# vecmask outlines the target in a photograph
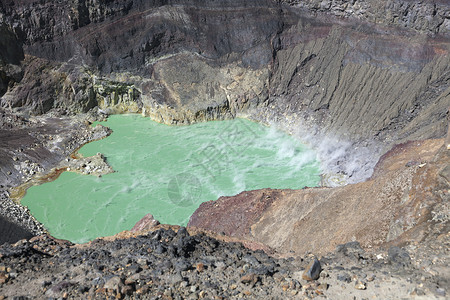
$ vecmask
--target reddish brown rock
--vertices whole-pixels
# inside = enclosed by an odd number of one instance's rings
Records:
[[[0,284],[3,284],[7,282],[8,280],[8,275],[4,274],[5,273],[1,273],[0,276]]]
[[[199,273],[204,271],[205,269],[205,267],[203,263],[199,263],[195,265],[196,269]]]
[[[199,208],[191,217],[187,227],[195,227],[204,228],[219,233],[224,233],[229,236],[247,236],[250,232],[250,226],[259,219],[262,214],[270,205],[275,197],[282,192],[269,189],[264,190],[243,192],[233,197],[222,197],[215,201],[211,201],[202,203]]]

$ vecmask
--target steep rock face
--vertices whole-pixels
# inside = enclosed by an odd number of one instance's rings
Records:
[[[276,101],[283,102],[288,113],[307,113],[306,119],[315,117],[320,123],[320,127],[350,135],[354,138],[362,137],[367,138],[374,135],[392,138],[392,132],[395,132],[397,141],[403,138],[425,138],[442,136],[446,129],[445,114],[450,98],[449,94],[450,64],[448,40],[434,39],[413,35],[409,32],[391,30],[387,33],[383,28],[371,27],[360,24],[352,28],[345,26],[303,19],[297,25],[282,33],[279,41],[280,45],[276,55],[276,63],[271,79],[271,95]]]
[[[281,0],[281,1],[297,7],[303,8],[315,13],[328,13],[339,17],[356,18],[376,23],[381,23],[389,25],[395,25],[413,29],[430,34],[450,34],[450,10],[448,6],[448,1],[444,0],[413,1],[409,0],[355,0],[351,1],[333,0]]]
[[[2,83],[5,94],[0,100],[3,107],[25,107],[35,113],[43,113],[54,107],[67,109],[71,112],[87,111],[97,105],[106,113],[141,112],[160,122],[171,124],[180,124],[233,117],[240,113],[264,121],[294,117],[294,126],[316,127],[352,141],[373,140],[387,145],[373,146],[380,154],[388,148],[393,140],[399,141],[442,136],[446,130],[444,120],[449,96],[449,65],[448,2],[414,1],[285,1],[289,6],[271,1],[211,1],[204,3],[177,1],[80,1],[69,4],[28,1],[2,1],[0,17],[3,28],[14,35],[16,48],[22,43],[27,59],[23,62],[25,79],[16,85]],[[386,28],[383,24],[396,25]]]
[[[20,67],[20,63],[24,56],[23,51],[16,37],[12,31],[4,24],[0,24],[0,37],[1,35],[0,44],[0,98],[14,82],[20,82],[22,75],[22,70]]]
[[[42,59],[34,56],[26,55],[23,63],[26,67],[23,72],[23,76],[21,82],[13,87],[12,91],[5,94],[2,98],[3,107],[8,108],[20,108],[28,111],[34,114],[39,114],[47,112],[53,108],[60,108],[63,110],[68,110],[74,113],[85,112],[97,105],[96,95],[95,95],[91,79],[88,75],[85,68],[81,66],[71,67],[68,68],[57,62]]]
[[[178,124],[233,117],[240,112],[251,116],[253,108],[270,107],[255,119],[273,119],[274,115],[293,116],[300,121],[343,135],[349,135],[353,140],[377,137],[379,141],[403,140],[441,136],[445,130],[443,120],[448,99],[449,71],[447,20],[449,5],[443,2],[396,1],[392,2],[360,1],[347,2],[325,1],[288,2],[291,6],[281,5],[272,1],[217,1],[202,3],[179,1],[77,1],[68,5],[29,1],[10,1],[2,3],[0,18],[2,25],[18,42],[8,43],[20,48],[21,42],[27,58],[24,62],[26,79],[8,88],[2,83],[5,94],[0,100],[3,107],[25,107],[35,113],[43,113],[56,106],[74,112],[86,111],[97,105],[107,113],[142,112],[160,122]],[[371,24],[365,21],[403,26],[408,29]],[[335,18],[352,15],[352,19]]]
[[[28,78],[27,82],[34,81],[31,85],[13,88],[1,99],[4,107],[24,106],[33,108],[33,113],[42,113],[53,107],[69,108],[71,112],[86,111],[96,104],[108,112],[145,111],[159,121],[171,124],[232,117],[230,99],[261,102],[267,98],[267,87],[263,90],[268,78],[267,64],[272,60],[271,38],[282,29],[281,7],[272,1],[216,1],[205,3],[178,1],[114,1],[106,3],[95,1],[79,1],[69,6],[53,3],[11,3],[2,7],[3,13],[1,18],[23,42],[26,55],[40,58],[43,69],[51,69],[54,74],[47,74],[45,84],[53,93],[49,94],[39,89],[40,81]],[[40,70],[30,69],[29,73],[38,78]],[[43,107],[39,102],[50,103]],[[77,107],[69,103],[82,104]]]
[[[243,2],[226,0],[203,2],[177,0],[173,1],[104,1],[76,1],[68,5],[60,3],[13,2],[3,7],[3,21],[12,24],[17,35],[24,41],[27,53],[47,59],[56,60],[88,63],[104,73],[139,70],[146,73],[145,61],[162,55],[176,53],[184,50],[199,53],[208,58],[218,58],[229,53],[246,51],[266,42],[267,38],[281,29],[280,10],[279,6],[270,1],[247,0]],[[264,63],[264,58],[254,57],[255,60],[261,59]],[[247,61],[257,65],[258,61]]]
[[[444,37],[433,38],[407,30],[364,23],[355,20],[348,22],[328,16],[318,16],[313,19],[296,10],[297,15],[286,19],[286,28],[273,43],[276,50],[270,74],[268,105],[252,112],[252,118],[268,123],[274,123],[312,144],[319,152],[319,157],[328,172],[339,175],[325,176],[324,185],[332,186],[344,181],[351,183],[369,178],[379,157],[395,144],[410,140],[442,137],[446,131],[446,117],[450,101],[449,39]]]

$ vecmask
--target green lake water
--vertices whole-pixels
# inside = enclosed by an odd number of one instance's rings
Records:
[[[53,236],[79,243],[88,241],[101,236],[108,236],[129,229],[146,214],[150,213],[162,223],[186,225],[190,216],[202,202],[236,194],[243,191],[264,188],[299,188],[318,185],[320,172],[315,153],[290,136],[271,128],[243,119],[210,122],[186,126],[175,127],[160,124],[138,115],[114,115],[102,124],[111,128],[113,132],[109,137],[83,146],[79,152],[87,157],[101,152],[116,172],[102,177],[65,172],[55,181],[29,188],[21,204],[28,206],[33,215],[46,227]]]

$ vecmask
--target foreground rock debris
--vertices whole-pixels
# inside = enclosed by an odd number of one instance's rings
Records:
[[[332,299],[365,298],[391,299],[406,298],[415,295],[424,295],[429,299],[446,295],[448,283],[414,266],[413,261],[405,250],[393,247],[389,252],[367,253],[355,242],[339,246],[335,251],[320,258],[321,269],[320,276],[313,276],[317,280],[306,281],[301,276],[312,260],[316,266],[315,258],[311,256],[284,259],[270,257],[262,251],[252,251],[237,243],[229,243],[200,234],[190,235],[185,228],[159,228],[154,231],[124,239],[106,240],[97,240],[85,245],[76,245],[46,236],[36,237],[28,241],[23,240],[13,245],[6,244],[0,247],[0,295],[8,297],[18,296],[42,298],[73,298],[166,299],[224,299],[237,298],[260,299],[299,299],[325,296]]]

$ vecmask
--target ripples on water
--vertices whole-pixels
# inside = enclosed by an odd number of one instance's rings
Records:
[[[137,115],[114,115],[104,125],[113,129],[113,134],[106,139],[85,145],[79,152],[86,157],[102,152],[116,172],[99,178],[94,176],[65,172],[55,181],[30,188],[21,203],[29,207],[34,216],[48,228],[49,232],[56,237],[78,242],[85,242],[100,236],[108,236],[130,228],[147,213],[151,213],[162,223],[186,225],[190,216],[202,202],[236,194],[242,191],[264,188],[301,188],[307,186],[316,186],[319,182],[319,167],[315,153],[291,137],[277,130],[243,119],[210,122],[180,127],[162,125]]]

